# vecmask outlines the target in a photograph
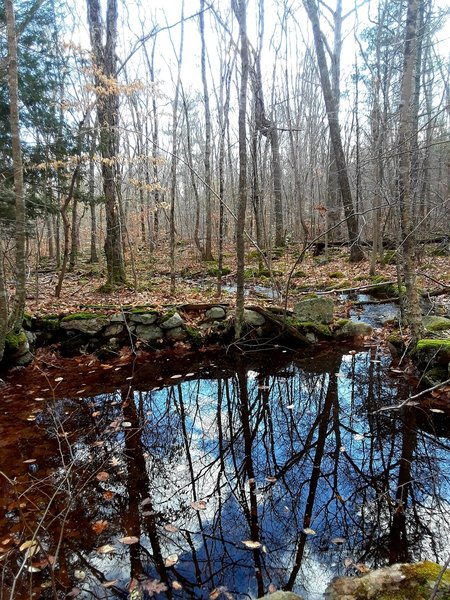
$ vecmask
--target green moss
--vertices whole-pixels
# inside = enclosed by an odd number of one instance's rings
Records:
[[[430,339],[422,339],[417,343],[416,350],[419,352],[425,350],[444,350],[450,352],[450,340]]]
[[[33,317],[31,313],[25,312],[24,311],[23,318],[23,322],[22,324],[24,328],[30,329],[32,324],[32,319]]]
[[[22,328],[18,333],[13,331],[8,333],[5,338],[5,344],[8,349],[14,351],[18,350],[20,346],[22,346],[27,343],[27,338]]]
[[[394,265],[396,262],[396,258],[397,254],[396,250],[386,250],[384,254],[382,262],[385,265]]]
[[[60,328],[60,322],[58,317],[48,315],[41,320],[43,328],[47,330],[54,331],[55,331]]]
[[[286,250],[284,246],[280,246],[278,247],[274,247],[272,251],[272,255],[277,258],[279,258],[283,256]]]
[[[353,281],[357,282],[364,281],[368,278],[367,277],[363,275],[359,275],[361,276],[357,276],[353,278]]]
[[[381,275],[378,275],[370,277],[370,281],[375,284],[382,283],[388,280],[385,276]]]
[[[216,267],[212,267],[208,269],[207,273],[209,275],[218,277],[219,275],[224,276],[228,275],[231,273],[231,269],[228,267],[222,267],[221,271],[216,265]]]
[[[424,323],[427,330],[433,332],[442,331],[450,329],[450,319],[443,317],[424,317]]]
[[[144,307],[136,307],[128,311],[132,314],[159,314],[157,310],[155,309]]]
[[[436,366],[426,371],[423,375],[423,381],[428,387],[432,387],[447,380],[448,378],[448,369],[442,367]]]
[[[106,315],[102,314],[86,312],[77,312],[79,313],[74,313],[66,316],[62,318],[62,321],[65,322],[76,320],[102,319],[106,319],[107,317]]]
[[[203,344],[203,338],[199,330],[195,328],[190,326],[186,326],[185,328],[186,334],[187,332],[188,339],[192,344],[194,347],[198,348],[202,346]]]
[[[163,323],[167,321],[169,319],[177,312],[176,308],[173,308],[171,309],[161,317],[161,323]]]
[[[286,322],[291,326],[296,328],[305,333],[309,332],[314,333],[320,336],[326,337],[330,337],[332,334],[331,330],[329,326],[325,324],[314,322],[305,321],[301,321],[293,317],[287,317]]]
[[[328,275],[329,278],[338,279],[342,279],[346,276],[345,275],[344,273],[340,271],[335,271],[337,272],[333,272]]]
[[[304,294],[301,299],[303,300],[307,299],[318,298],[319,296],[313,292],[309,292],[311,293]]]
[[[336,329],[339,329],[345,326],[350,320],[351,319],[341,318],[336,321],[334,325]]]
[[[244,278],[246,279],[250,279],[256,277],[258,274],[258,269],[256,268],[248,268],[244,270]]]
[[[307,273],[305,271],[299,270],[295,272],[294,272],[293,276],[296,277],[300,278],[307,277]]]
[[[399,348],[403,347],[403,339],[401,334],[399,330],[395,330],[388,335],[386,339],[388,343],[392,344],[394,347]]]

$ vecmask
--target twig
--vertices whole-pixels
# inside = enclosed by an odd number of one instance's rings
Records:
[[[375,414],[380,412],[399,409],[408,404],[412,400],[414,400],[439,388],[445,385],[450,383],[450,378],[446,380],[418,393],[414,395],[409,397],[399,405],[392,405],[384,407],[372,412],[371,414]]]
[[[441,581],[450,563],[450,554],[449,556],[442,567],[439,574],[437,578],[434,586],[429,600],[435,600]]]

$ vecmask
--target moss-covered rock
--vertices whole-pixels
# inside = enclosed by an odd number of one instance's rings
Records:
[[[323,338],[330,337],[332,333],[330,326],[327,324],[318,322],[310,321],[301,321],[295,317],[288,317],[286,322],[297,329],[302,333],[306,334],[308,338],[312,341],[314,341],[314,337]],[[308,336],[308,334],[314,334],[314,336]]]
[[[74,330],[87,335],[91,336],[96,334],[109,324],[109,319],[104,315],[99,315],[94,313],[80,312],[63,317],[60,324],[61,328],[67,330]]]
[[[73,313],[62,318],[60,322],[66,322],[82,320],[99,319],[105,319],[108,317],[105,315],[96,313],[86,312],[80,311],[82,312]]]
[[[334,307],[332,299],[327,297],[319,297],[313,298],[305,299],[297,303],[294,308],[294,311],[296,319],[301,322],[310,322],[328,324],[333,321],[333,313]]]
[[[184,324],[183,320],[177,311],[171,311],[162,317],[160,327],[166,330],[168,330],[180,327]]]
[[[423,318],[424,325],[427,331],[434,332],[450,330],[450,319],[440,316],[427,316]]]
[[[26,346],[28,343],[27,337],[23,329],[19,330],[21,331],[15,332],[13,331],[6,334],[5,340],[5,345],[6,349],[12,353],[15,353],[21,349],[19,348]]]
[[[417,343],[416,348],[413,354],[413,360],[421,369],[431,369],[440,366],[440,365],[448,367],[450,360],[450,339],[422,339]]]
[[[398,564],[375,570],[361,577],[339,577],[332,581],[325,593],[325,598],[331,600],[429,600],[436,582],[442,571],[440,565],[427,561],[415,564]],[[443,600],[450,600],[450,575],[448,570],[442,576],[436,598]]]

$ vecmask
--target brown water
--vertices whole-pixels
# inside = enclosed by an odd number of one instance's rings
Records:
[[[227,358],[224,353],[143,358],[133,363],[119,360],[109,365],[73,361],[14,373],[4,387],[0,423],[0,565],[3,579],[0,600],[36,598],[142,598],[157,594],[161,598],[254,598],[274,589],[291,589],[309,600],[319,599],[331,578],[398,561],[429,559],[443,562],[447,558],[450,516],[449,462],[448,423],[443,413],[426,413],[416,406],[387,411],[378,409],[401,402],[409,394],[409,377],[390,371],[389,359],[374,347],[355,352],[326,350],[311,357],[279,350]],[[29,541],[31,557],[19,545]],[[441,438],[432,432],[437,422]]]

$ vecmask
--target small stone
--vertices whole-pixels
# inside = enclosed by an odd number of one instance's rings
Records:
[[[185,330],[181,327],[175,327],[177,328],[173,328],[166,331],[166,338],[172,341],[183,341],[187,338],[187,334]]]
[[[213,321],[216,320],[224,319],[226,315],[226,313],[225,309],[219,306],[215,306],[206,311],[206,318]]]
[[[158,317],[158,315],[154,313],[131,313],[129,316],[129,320],[132,322],[141,324],[148,325],[155,323]]]
[[[122,333],[124,329],[124,326],[120,323],[115,322],[117,323],[112,323],[107,327],[103,333],[104,337],[114,337]]]
[[[255,327],[258,327],[265,324],[265,320],[264,316],[257,312],[249,309],[244,309],[244,322],[248,325]]]
[[[348,321],[343,327],[337,330],[335,334],[336,338],[342,338],[361,337],[371,335],[373,330],[372,326],[362,321]]]
[[[168,330],[180,327],[183,323],[183,320],[177,311],[174,314],[162,322],[160,326],[164,329]]]
[[[161,328],[157,326],[153,325],[145,325],[139,324],[136,328],[136,334],[138,338],[147,341],[155,341],[163,338],[163,332]]]

